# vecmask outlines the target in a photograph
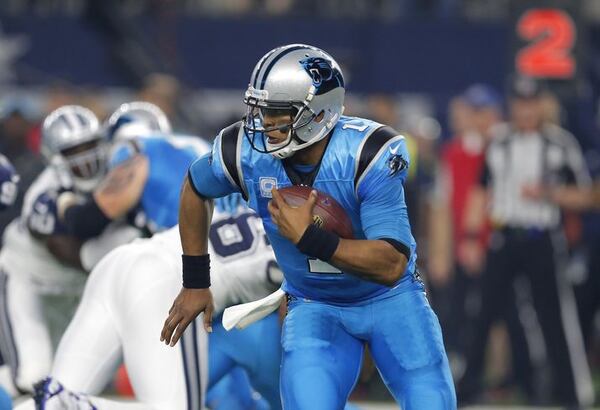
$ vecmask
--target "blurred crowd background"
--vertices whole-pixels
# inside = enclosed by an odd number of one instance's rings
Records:
[[[122,102],[139,99],[153,102],[164,110],[178,132],[212,138],[220,128],[243,116],[242,98],[252,68],[260,56],[273,47],[292,42],[311,43],[330,52],[341,63],[347,82],[346,113],[374,119],[406,132],[413,161],[405,192],[413,229],[419,248],[420,271],[441,322],[456,381],[463,378],[475,320],[481,309],[480,284],[485,272],[485,255],[489,242],[484,231],[470,232],[464,227],[470,191],[479,181],[486,150],[498,123],[514,120],[514,99],[510,85],[518,75],[534,78],[540,118],[572,132],[581,147],[587,168],[594,179],[600,174],[600,2],[596,0],[545,1],[487,0],[5,0],[0,2],[0,151],[12,161],[21,176],[21,195],[44,165],[39,155],[40,123],[46,114],[63,104],[82,104],[103,118]],[[550,404],[555,400],[544,341],[545,333],[539,331],[528,278],[516,278],[509,303],[527,343],[515,342],[505,320],[497,320],[491,329],[484,368],[479,377],[479,388],[467,385],[458,393],[467,401]],[[600,397],[600,260],[600,215],[593,211],[577,212],[564,210],[561,227],[567,238],[568,256],[557,270],[575,290],[576,304],[589,365],[594,376],[596,397]],[[384,401],[389,398],[371,362],[367,359],[354,398]],[[19,205],[0,215],[0,230],[19,213]],[[559,11],[533,20],[531,10]],[[529,365],[515,359],[526,354]]]

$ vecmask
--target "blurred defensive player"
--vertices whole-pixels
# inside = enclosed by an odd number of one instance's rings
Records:
[[[203,407],[207,382],[213,385],[238,365],[247,371],[253,386],[269,401],[272,410],[280,409],[279,398],[280,326],[278,316],[272,315],[244,329],[226,333],[218,324],[209,337],[209,357],[206,356],[206,333],[201,325],[193,324],[183,337],[179,350],[165,348],[155,337],[162,325],[161,311],[168,308],[180,285],[181,247],[176,227],[150,239],[134,241],[115,250],[105,257],[91,273],[79,309],[59,345],[51,376],[36,389],[35,399],[40,409],[73,408],[124,409],[199,409]],[[210,229],[210,247],[214,256],[214,290],[217,313],[230,305],[262,298],[279,287],[282,279],[260,220],[254,213],[246,210],[234,216],[218,212]],[[124,403],[85,395],[99,393],[110,380],[121,360],[125,362],[137,401]],[[33,408],[31,400],[20,409]]]
[[[246,119],[222,130],[215,141],[212,152],[193,163],[184,183],[180,211],[180,230],[183,248],[183,288],[170,309],[160,339],[173,346],[196,316],[203,311],[205,327],[211,328],[213,297],[210,289],[208,233],[212,200],[235,191],[242,193],[262,219],[268,236],[285,276],[283,287],[289,300],[282,338],[281,394],[284,408],[313,410],[342,408],[358,377],[364,345],[368,345],[385,383],[403,410],[456,408],[455,394],[437,318],[430,307],[416,269],[416,246],[411,234],[404,199],[403,185],[409,163],[404,138],[391,128],[365,119],[342,116],[345,89],[341,70],[331,56],[312,46],[294,44],[270,50],[255,66],[245,98],[248,109]],[[302,206],[293,208],[286,204],[276,189],[292,185],[309,185],[331,195],[343,206],[351,220],[355,239],[343,239],[312,224],[312,209],[316,200],[315,194]]]
[[[93,189],[104,175],[106,142],[99,131],[98,120],[92,112],[82,106],[64,106],[51,113],[45,120],[42,127],[42,152],[48,165],[27,191],[20,217],[9,224],[4,234],[4,245],[0,254],[0,287],[3,302],[0,307],[0,351],[11,369],[14,386],[8,385],[8,389],[15,395],[14,387],[22,392],[32,391],[34,382],[48,373],[51,364],[52,348],[41,299],[41,295],[80,296],[87,273],[103,255],[113,248],[138,236],[138,231],[118,222],[99,232],[99,236],[84,242],[66,234],[64,228],[57,220],[54,199],[59,192],[69,192],[74,198],[78,198]]]

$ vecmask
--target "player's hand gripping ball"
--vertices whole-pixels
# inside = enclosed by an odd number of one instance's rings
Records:
[[[317,199],[313,211],[313,223],[321,228],[334,233],[342,238],[349,239],[353,239],[353,233],[351,221],[347,214],[340,204],[331,196],[323,192],[318,191],[313,188],[306,186],[298,186],[295,185],[279,189],[278,192],[289,206],[294,207],[300,207],[307,201],[310,195],[313,190],[317,191]]]

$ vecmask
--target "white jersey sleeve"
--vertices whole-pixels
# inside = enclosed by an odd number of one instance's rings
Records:
[[[216,213],[213,218],[209,236],[209,252],[211,256],[211,271],[212,291],[215,302],[215,311],[219,313],[229,306],[261,299],[279,288],[283,279],[283,275],[276,262],[274,254],[266,235],[261,220],[254,212],[248,210],[234,216]]]

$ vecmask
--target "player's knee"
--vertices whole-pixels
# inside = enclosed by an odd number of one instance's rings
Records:
[[[455,389],[452,378],[446,361],[445,360],[436,365],[414,370],[405,375],[402,382],[395,388],[391,386],[393,391],[397,392],[400,397],[403,404],[402,408],[405,410],[452,410],[457,408]]]
[[[407,410],[455,410],[457,407],[456,398],[453,386],[449,385],[446,383],[436,385],[422,386],[422,388],[418,388],[408,389],[405,393],[404,401],[402,399],[402,409]]]
[[[41,366],[37,368],[30,367],[28,368],[19,368],[16,378],[14,380],[15,385],[20,391],[25,392],[33,392],[33,385],[48,375],[50,370],[50,365],[46,366]]]
[[[402,404],[402,409],[407,410],[456,410],[456,403],[452,401],[449,395],[443,395],[442,392],[437,392],[437,395],[424,395],[411,397],[411,398]]]
[[[15,407],[13,408],[16,410],[34,410],[37,408],[33,399],[28,399],[26,400]]]
[[[283,404],[283,408],[302,410],[322,410],[343,409],[346,399],[341,392],[341,389],[336,382],[336,377],[330,374],[325,370],[317,366],[310,366],[298,370],[286,377],[286,375],[282,375],[281,394]]]

